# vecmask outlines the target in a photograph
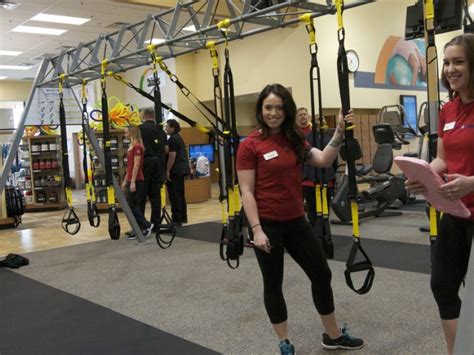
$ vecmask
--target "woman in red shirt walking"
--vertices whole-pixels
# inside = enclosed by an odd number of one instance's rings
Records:
[[[149,237],[153,228],[153,224],[146,220],[142,212],[138,207],[138,202],[141,196],[145,193],[144,188],[143,161],[144,163],[144,147],[139,128],[136,126],[129,126],[126,131],[126,136],[128,136],[131,142],[127,154],[128,165],[127,166],[127,171],[122,184],[122,189],[126,192],[127,202],[137,222],[140,227],[145,238]],[[136,235],[132,234],[127,237],[127,239],[136,239]]]
[[[263,276],[264,290],[264,304],[273,327],[280,341],[280,350],[282,354],[294,354],[295,349],[288,339],[287,310],[282,290],[284,249],[300,265],[311,280],[313,300],[322,321],[325,330],[322,341],[322,347],[329,349],[358,349],[363,347],[364,343],[362,339],[351,337],[343,327],[342,331],[337,325],[334,310],[334,303],[331,285],[331,273],[320,241],[305,218],[301,185],[302,181],[302,164],[305,162],[314,166],[329,167],[336,157],[343,140],[344,119],[340,113],[337,129],[328,145],[322,151],[312,147],[304,139],[295,124],[296,106],[291,94],[280,84],[272,84],[265,87],[258,97],[256,108],[256,116],[259,128],[238,146],[237,165],[239,183],[244,209],[252,230],[255,254]],[[352,120],[353,113],[346,116],[346,120]]]

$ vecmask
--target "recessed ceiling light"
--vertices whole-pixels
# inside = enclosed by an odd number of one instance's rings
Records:
[[[32,66],[28,66],[14,65],[0,65],[0,69],[7,70],[28,70],[32,68]]]
[[[83,18],[67,16],[55,15],[40,13],[31,18],[32,21],[36,21],[49,22],[66,24],[75,25],[81,25],[91,20],[87,18]]]
[[[469,13],[473,15],[474,15],[474,3],[470,5],[468,9]]]
[[[15,3],[6,1],[2,1],[0,4],[0,8],[2,8],[11,11],[13,10],[20,5],[19,3]]]
[[[0,50],[0,55],[7,56],[17,56],[21,54],[23,52],[17,51],[12,51],[4,50]]]
[[[186,31],[190,32],[194,32],[196,31],[196,27],[193,25],[189,25],[191,26],[184,27],[183,30]]]
[[[4,80],[7,79],[7,76],[0,76],[0,80]]]
[[[144,41],[144,43],[153,44],[160,44],[165,42],[165,39],[157,38],[152,38],[154,39]]]
[[[60,35],[68,31],[67,30],[50,28],[49,28],[30,26],[18,26],[11,30],[14,32],[30,33],[35,34]]]

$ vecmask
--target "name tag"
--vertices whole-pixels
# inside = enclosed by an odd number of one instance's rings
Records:
[[[278,153],[276,151],[272,151],[272,152],[267,153],[263,155],[264,159],[267,160],[268,160],[278,157]]]
[[[452,130],[455,126],[455,120],[454,122],[450,122],[445,124],[443,130],[444,131]]]

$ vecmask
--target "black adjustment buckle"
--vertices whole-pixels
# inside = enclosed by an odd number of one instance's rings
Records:
[[[111,208],[109,211],[108,229],[109,235],[112,240],[119,240],[120,238],[120,226],[117,214],[115,208]]]
[[[349,256],[346,263],[346,269],[344,273],[346,280],[347,285],[355,292],[361,295],[367,293],[371,289],[373,282],[375,274],[372,264],[370,260],[360,244],[358,240],[354,240]],[[363,271],[368,271],[366,278],[362,286],[358,289],[354,288],[353,282],[351,278],[351,274],[356,272],[360,272]],[[365,260],[360,262],[354,263],[355,257],[359,249],[365,258]]]
[[[97,206],[95,202],[90,201],[87,205],[87,213],[88,219],[90,226],[97,228],[100,224],[100,217]]]
[[[81,225],[81,224],[77,215],[72,207],[69,207],[63,216],[62,220],[61,225],[64,231],[71,235],[74,235],[78,233],[80,229]]]

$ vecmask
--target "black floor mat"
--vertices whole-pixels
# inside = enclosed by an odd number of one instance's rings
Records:
[[[427,274],[431,274],[430,253],[430,247],[426,245],[413,244],[365,238],[361,238],[361,244],[364,250],[368,255],[374,266],[404,271],[414,272]],[[207,222],[181,227],[177,230],[177,236],[179,237],[203,241],[219,243],[222,229],[222,224],[215,222]],[[353,244],[352,237],[334,235],[333,240],[335,252],[334,260],[345,262]],[[244,252],[248,252],[247,248]]]
[[[218,354],[213,351],[120,314],[111,310],[70,294],[38,282],[6,269],[0,269],[0,355],[37,354],[157,354]]]

